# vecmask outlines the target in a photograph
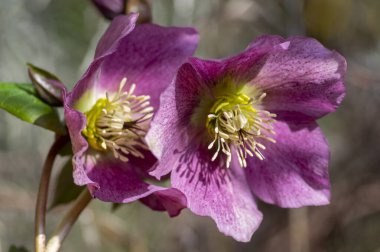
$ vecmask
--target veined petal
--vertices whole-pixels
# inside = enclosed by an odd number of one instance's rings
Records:
[[[263,105],[266,109],[278,115],[278,118],[293,120],[314,120],[319,118],[330,112],[334,112],[342,100],[345,93],[344,80],[343,80],[346,70],[346,61],[338,52],[328,50],[324,47],[315,39],[300,37],[290,37],[281,43],[283,50],[275,50],[269,53],[262,63],[259,71],[252,81],[252,85],[258,86],[262,91],[267,93],[267,97],[264,101]],[[250,45],[250,50],[255,50],[256,44]]]
[[[180,150],[186,147],[189,141],[192,137],[188,135],[193,133],[191,132],[187,132],[187,126],[186,122],[181,122],[176,104],[176,90],[173,82],[163,93],[160,100],[161,104],[157,113],[151,124],[150,128],[145,138],[150,149],[159,160],[164,156],[166,157],[166,165],[159,165],[154,167],[150,174],[158,179],[171,172],[178,157],[178,152],[175,150]]]
[[[192,28],[178,28],[174,27],[170,28],[161,27],[157,25],[147,24],[137,26],[125,39],[122,39],[117,48],[116,52],[106,59],[102,64],[98,82],[99,88],[111,92],[117,89],[113,83],[119,83],[122,78],[127,77],[127,85],[135,83],[137,87],[135,93],[137,95],[149,94],[151,98],[150,101],[152,106],[157,110],[159,102],[159,96],[170,83],[179,67],[183,63],[194,53],[198,42],[198,33]]]
[[[190,146],[182,154],[175,164],[175,168],[172,172],[171,178],[173,187],[178,189],[186,195],[188,207],[193,213],[203,216],[210,216],[216,223],[219,230],[223,233],[239,241],[247,242],[258,227],[262,219],[262,214],[257,208],[255,201],[249,189],[243,170],[234,163],[230,169],[223,167],[219,167],[218,162],[211,162],[209,153],[206,149]],[[165,159],[159,165],[165,165]]]
[[[174,217],[180,214],[182,209],[186,208],[187,204],[187,200],[184,194],[178,190],[173,188],[169,188],[163,190],[157,191],[150,195],[144,198],[140,199],[141,202],[152,209],[156,211],[167,211],[170,217]]]
[[[121,162],[111,157],[102,157],[98,158],[89,154],[86,158],[88,159],[86,165],[88,177],[94,182],[88,185],[88,186],[92,195],[100,200],[108,202],[123,203],[128,203],[148,196],[154,193],[167,190],[168,189],[146,183],[142,179],[136,171],[136,168],[133,162]],[[172,193],[172,199],[174,203],[178,199],[179,203],[183,202],[183,197],[179,194]],[[175,209],[174,211],[168,203],[168,208],[172,213],[179,210]],[[170,196],[170,190],[168,193]]]
[[[263,152],[265,159],[261,160],[254,158],[247,159],[248,165],[246,173],[249,184],[253,193],[265,202],[274,204],[284,207],[298,207],[310,205],[324,205],[329,203],[330,191],[328,172],[329,151],[327,142],[318,126],[315,122],[306,124],[287,124],[283,122],[276,122],[274,126],[276,143],[269,142],[264,146],[268,147]]]

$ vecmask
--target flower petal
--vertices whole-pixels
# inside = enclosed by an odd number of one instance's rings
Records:
[[[265,63],[267,59],[271,54],[282,51],[286,49],[287,45],[282,37],[278,36],[270,35],[264,35],[257,38],[248,46],[246,50],[239,54],[222,60],[224,69],[223,72],[224,78],[228,78],[233,80],[240,84],[240,83],[244,84],[250,82],[259,72]]]
[[[230,169],[220,166],[215,162],[212,163],[210,153],[207,149],[196,146],[190,147],[180,154],[176,163],[172,164],[175,168],[172,172],[171,179],[173,188],[177,188],[185,194],[187,199],[188,208],[197,215],[206,216],[210,216],[216,223],[219,230],[223,233],[239,241],[247,242],[258,227],[262,219],[262,214],[257,208],[255,201],[250,191],[245,177],[244,172],[241,168],[236,169],[234,163]],[[163,158],[159,165],[167,165],[165,158]]]
[[[66,97],[64,97],[64,108],[65,118],[68,129],[70,136],[71,141],[74,155],[72,159],[73,161],[73,176],[75,184],[82,186],[94,182],[86,175],[86,166],[85,153],[88,148],[88,143],[84,138],[81,133],[84,128],[86,124],[86,120],[85,116],[81,113],[67,106],[66,101]]]
[[[180,108],[178,111],[176,104],[176,90],[173,82],[162,94],[160,99],[161,105],[152,122],[149,130],[145,138],[148,145],[153,154],[159,159],[164,155],[166,155],[166,165],[159,165],[154,167],[150,174],[158,179],[167,174],[170,173],[177,158],[177,155],[172,155],[175,150],[186,148],[186,145],[192,137],[188,135],[187,128],[187,124],[181,121],[179,114]]]
[[[103,201],[119,203],[128,203],[150,195],[153,193],[168,189],[165,188],[149,184],[143,181],[141,177],[136,172],[133,162],[123,162],[116,160],[112,157],[108,158],[96,158],[90,155],[87,155],[86,165],[88,177],[94,182],[88,185],[89,189],[93,196]]]
[[[193,28],[167,28],[149,24],[144,24],[137,27],[124,39],[118,44],[116,52],[106,59],[102,64],[98,83],[100,88],[109,92],[116,91],[121,80],[126,76],[128,85],[135,83],[136,87],[135,95],[145,95],[149,94],[151,98],[151,104],[154,108],[158,108],[159,96],[170,83],[179,67],[183,63],[194,53],[198,42],[198,34]]]
[[[253,193],[265,202],[274,204],[284,207],[299,207],[309,205],[324,205],[329,203],[330,191],[328,172],[329,151],[327,142],[320,129],[316,123],[302,124],[287,124],[283,122],[275,122],[276,143],[265,142],[266,149],[262,151],[265,158],[262,162],[256,158],[252,158],[248,159],[248,167],[246,172],[249,183]]]
[[[180,214],[181,210],[187,206],[187,202],[186,198],[183,193],[176,189],[172,188],[168,188],[168,189],[155,192],[147,197],[140,199],[140,201],[149,207],[153,210],[158,211],[167,211],[170,217],[174,217]]]
[[[324,47],[315,39],[300,37],[290,37],[286,41],[281,43],[283,50],[274,50],[268,54],[257,75],[251,83],[259,87],[262,91],[267,93],[267,97],[264,100],[264,105],[267,110],[277,114],[279,118],[305,120],[315,120],[330,112],[335,111],[338,106],[344,97],[345,91],[343,80],[346,70],[346,61],[341,55],[334,51],[330,51]],[[250,50],[255,50],[256,46],[253,43]]]
[[[138,16],[136,13],[132,13],[128,15],[121,15],[117,17],[112,21],[110,25],[106,31],[102,36],[97,46],[95,54],[95,59],[106,55],[111,53],[115,51],[117,47],[120,42],[120,40],[127,36],[135,27]],[[117,5],[121,3],[116,3]]]

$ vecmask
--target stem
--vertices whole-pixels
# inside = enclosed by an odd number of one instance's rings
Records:
[[[293,209],[289,209],[289,224],[290,246],[290,251],[295,252],[310,252],[309,239],[309,235],[308,212],[308,207],[303,207],[301,208]]]
[[[152,19],[151,0],[127,0],[125,4],[125,12],[126,14],[132,12],[138,12],[139,16],[137,22],[139,24],[148,23],[152,23]]]
[[[73,206],[60,222],[53,234],[51,239],[49,240],[46,248],[46,252],[54,252],[58,251],[61,245],[79,216],[89,203],[92,198],[90,194],[86,188],[80,195],[75,202]]]
[[[45,252],[45,241],[46,239],[45,228],[46,208],[48,195],[48,191],[51,173],[55,158],[64,145],[68,142],[68,136],[57,136],[55,141],[51,147],[49,151],[46,159],[44,164],[40,180],[39,188],[36,205],[35,214],[35,248],[36,252]]]

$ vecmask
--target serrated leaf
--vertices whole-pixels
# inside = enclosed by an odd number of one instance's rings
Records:
[[[52,203],[50,207],[50,209],[51,209],[57,206],[67,204],[71,202],[77,198],[80,194],[84,188],[85,187],[80,187],[74,184],[73,177],[73,170],[71,158],[64,166],[61,171],[57,178],[57,181]]]
[[[16,245],[11,245],[9,248],[8,252],[29,252],[26,248],[22,246],[18,247],[14,246]]]
[[[57,111],[52,107],[44,102],[38,97],[34,88],[31,84],[9,83],[0,83],[0,108],[3,109],[22,120],[39,126],[53,131],[61,134],[65,133],[65,129],[59,119]]]

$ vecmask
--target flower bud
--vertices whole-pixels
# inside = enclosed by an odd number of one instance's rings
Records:
[[[28,64],[28,72],[30,79],[36,90],[39,97],[44,101],[50,105],[55,106],[62,106],[63,104],[61,93],[64,88],[63,84],[60,81],[56,76],[51,73],[47,72],[47,71],[32,65],[33,64]]]

